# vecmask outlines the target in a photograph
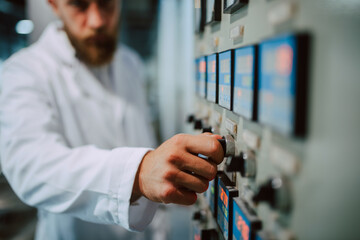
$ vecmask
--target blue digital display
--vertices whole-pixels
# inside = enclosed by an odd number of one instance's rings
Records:
[[[198,77],[198,92],[199,96],[203,97],[204,99],[206,96],[206,57],[202,57],[198,59],[197,67]]]
[[[195,93],[198,94],[199,94],[199,75],[200,77],[199,70],[199,59],[196,59],[195,62]]]
[[[217,83],[217,58],[216,54],[214,54],[207,57],[207,100],[208,100],[215,103],[217,102],[217,87],[216,89]]]
[[[267,41],[261,44],[259,50],[260,54],[259,81],[259,122],[269,125],[280,132],[286,134],[290,134],[294,132],[295,116],[296,85],[297,57],[297,40],[295,36],[290,35]]]
[[[234,200],[233,206],[234,210],[233,219],[234,226],[233,224],[233,239],[236,240],[249,240],[251,236],[251,227],[250,222],[243,211],[241,209],[239,205]]]
[[[208,188],[209,190],[208,195],[209,193],[208,199],[210,208],[213,214],[215,214],[215,199],[216,195],[215,194],[216,190],[215,183],[215,179],[209,182],[209,188]]]
[[[217,209],[218,207],[217,214],[217,221],[225,239],[226,240],[230,239],[229,238],[229,226],[230,202],[229,192],[225,185],[224,185],[220,179],[219,178],[218,185],[218,204]]]
[[[220,53],[219,56],[219,90],[218,88],[219,94],[218,92],[219,100],[219,105],[228,109],[231,110],[231,106],[232,76],[232,68],[231,70],[232,64],[231,51],[225,51],[227,52]]]
[[[255,46],[241,48],[235,50],[234,75],[233,111],[238,114],[243,116],[248,119],[252,119],[253,115],[254,107],[254,100],[255,78]]]

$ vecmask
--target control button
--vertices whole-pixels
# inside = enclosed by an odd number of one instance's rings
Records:
[[[197,120],[197,118],[194,122],[194,129],[197,130],[201,130],[203,127],[202,120]]]
[[[202,131],[204,133],[208,132],[214,134],[219,134],[219,132],[220,132],[218,127],[214,127],[208,126],[210,127],[204,127]]]
[[[202,131],[204,133],[208,132],[209,133],[214,133],[213,130],[213,128],[211,127],[204,127]]]
[[[205,222],[207,218],[207,215],[205,210],[201,210],[194,212],[192,219],[196,221]]]
[[[230,134],[235,135],[237,134],[237,124],[231,120],[230,119],[226,119],[225,124],[225,128],[228,130]]]
[[[231,156],[227,159],[226,164],[226,170],[229,172],[240,172],[241,176],[247,178],[251,178],[255,177],[256,173],[256,163],[255,159],[251,153],[245,153],[241,152],[240,155],[235,156]]]
[[[195,116],[192,114],[188,116],[187,121],[189,123],[191,123],[195,121]]]
[[[285,179],[280,177],[276,177],[269,180],[264,184],[260,186],[258,192],[254,195],[253,200],[256,204],[260,202],[265,202],[269,204],[273,209],[275,209],[286,212],[289,211],[291,206],[290,201],[290,193],[289,188]]]
[[[227,135],[223,137],[224,138],[218,140],[222,146],[224,151],[224,157],[234,156],[235,154],[235,142],[232,136],[228,135]]]
[[[230,34],[230,39],[232,39],[234,41],[243,39],[244,35],[244,25],[239,25],[237,26],[236,26],[232,28],[231,27]]]

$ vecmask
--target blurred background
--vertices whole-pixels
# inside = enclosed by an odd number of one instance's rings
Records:
[[[193,87],[190,81],[193,73],[193,64],[186,59],[193,59],[193,26],[192,22],[193,6],[192,1],[142,0],[123,1],[122,12],[121,36],[119,40],[134,49],[142,58],[145,64],[147,72],[147,96],[151,111],[151,115],[159,143],[177,133],[182,132],[183,120],[185,116],[185,109],[191,110],[190,102],[193,97],[193,92],[183,91],[188,83],[188,89]],[[14,53],[36,41],[49,22],[57,21],[46,0],[0,0],[0,72],[2,63]],[[0,174],[0,239],[32,239],[36,223],[36,211],[22,204],[14,194],[3,176]],[[185,239],[189,237],[189,229],[190,209],[178,207],[167,207],[166,212],[168,229],[166,233],[168,239]],[[159,101],[159,99],[169,99],[166,101]]]

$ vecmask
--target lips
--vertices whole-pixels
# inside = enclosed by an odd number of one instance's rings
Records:
[[[109,37],[104,34],[99,34],[97,35],[96,35],[89,37],[86,39],[86,43],[90,44],[99,45],[105,44],[109,41]]]

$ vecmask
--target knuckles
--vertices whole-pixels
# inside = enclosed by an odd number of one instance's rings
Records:
[[[178,171],[172,170],[167,170],[169,171],[165,171],[163,175],[164,180],[171,182],[177,181],[176,180],[178,174]]]
[[[218,154],[222,152],[222,148],[221,145],[217,139],[213,138],[212,137],[210,145],[209,150],[210,151],[213,158],[217,164],[220,164],[222,162],[223,158],[223,154]]]
[[[176,146],[180,146],[184,144],[185,140],[185,134],[178,134],[174,136],[171,139],[172,143]]]
[[[217,172],[217,166],[215,165],[211,165],[209,168],[209,180],[213,180],[216,176]]]
[[[166,204],[173,202],[173,199],[175,195],[177,190],[174,186],[169,185],[165,187],[164,188],[160,197],[162,202]]]

